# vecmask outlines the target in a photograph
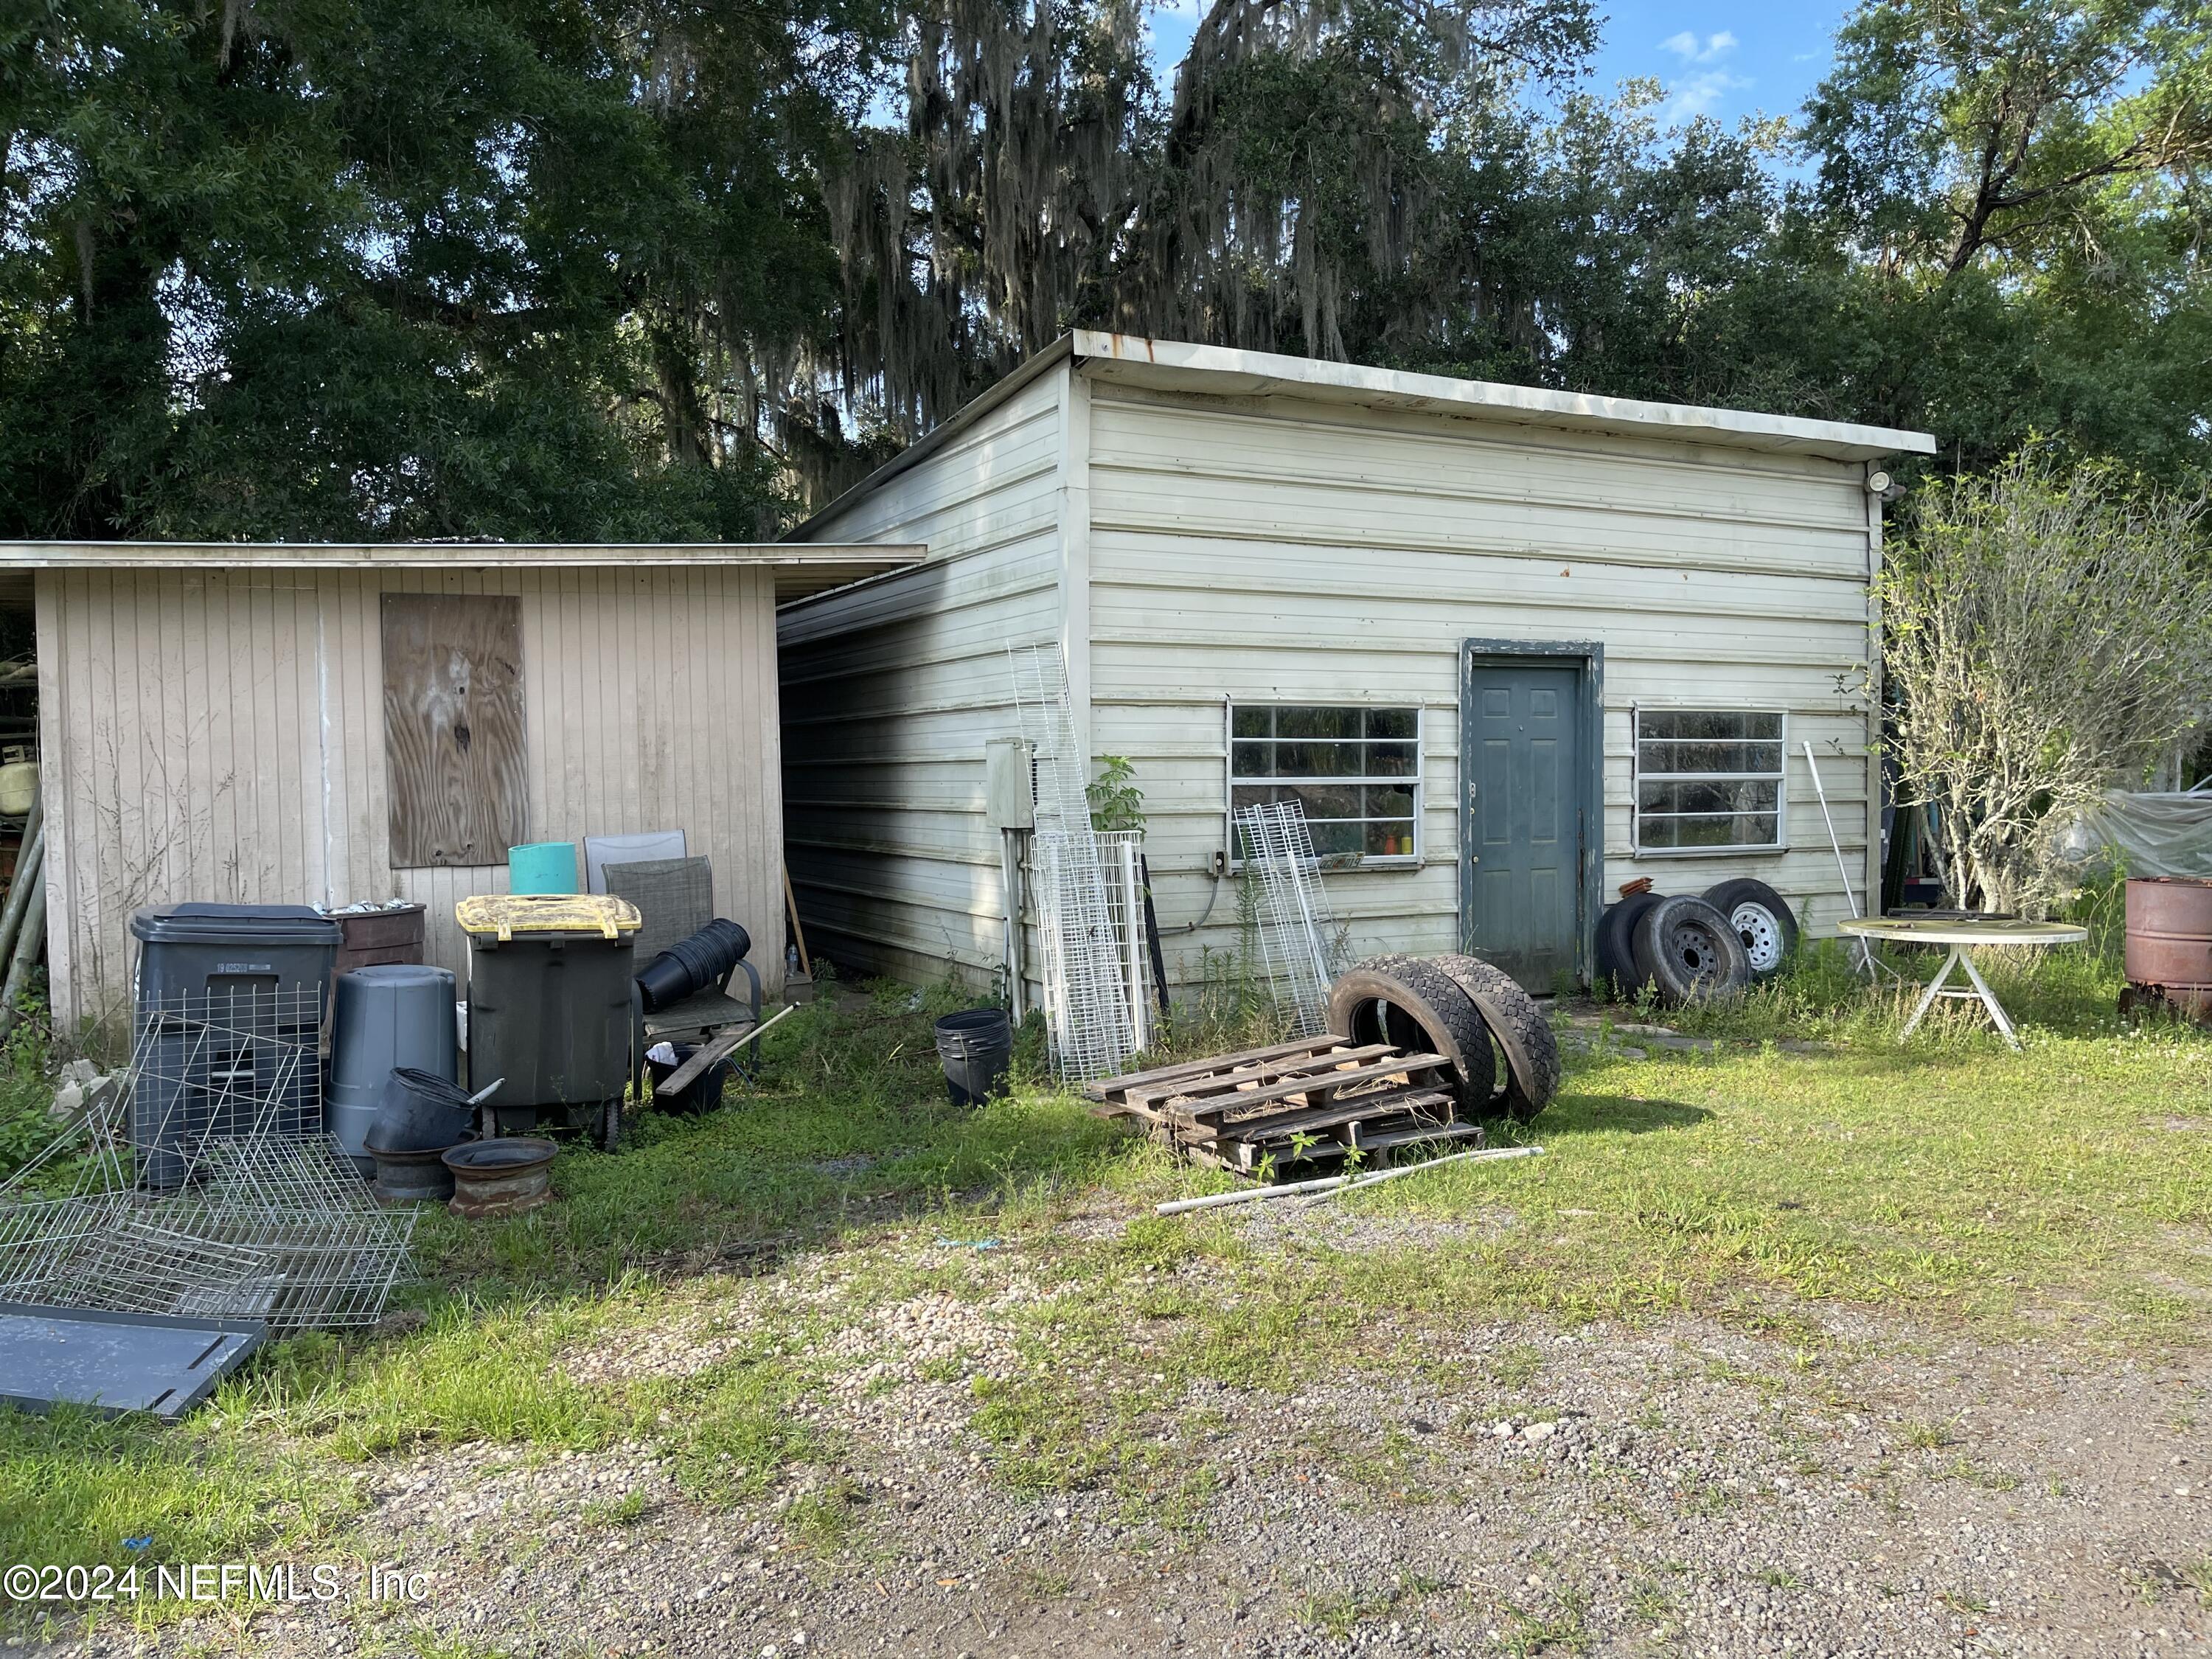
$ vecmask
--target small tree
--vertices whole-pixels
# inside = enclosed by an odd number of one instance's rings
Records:
[[[2025,452],[1987,477],[1933,482],[1923,488],[1880,583],[1895,758],[1905,793],[1936,809],[1934,839],[1947,893],[1962,908],[2038,911],[2055,898],[2063,882],[2048,856],[2047,820],[2090,804],[2106,788],[2141,779],[2148,763],[2212,708],[2212,586],[2203,531],[2205,500],[2142,489],[2107,466],[2087,465],[2063,474],[2045,456]]]

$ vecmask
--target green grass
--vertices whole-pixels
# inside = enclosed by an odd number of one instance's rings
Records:
[[[970,1114],[946,1105],[927,1025],[955,998],[887,987],[857,1012],[809,1007],[772,1033],[766,1075],[702,1120],[646,1120],[632,1146],[611,1158],[572,1145],[556,1164],[555,1205],[488,1226],[427,1216],[406,1319],[387,1331],[275,1343],[185,1423],[0,1413],[0,1559],[125,1564],[344,1550],[363,1508],[363,1480],[377,1461],[467,1443],[589,1452],[636,1439],[659,1451],[684,1492],[713,1505],[763,1498],[802,1465],[813,1482],[782,1514],[797,1542],[835,1553],[867,1525],[868,1507],[830,1470],[844,1449],[795,1410],[832,1382],[830,1337],[872,1309],[933,1294],[980,1303],[1018,1272],[1042,1293],[993,1314],[1012,1330],[1017,1362],[972,1383],[972,1420],[996,1480],[1024,1492],[1104,1490],[1165,1548],[1198,1536],[1224,1467],[1182,1405],[1194,1380],[1281,1391],[1322,1372],[1428,1373],[1469,1400],[1519,1399],[1540,1382],[1540,1349],[1509,1343],[1464,1377],[1426,1355],[1420,1333],[1504,1317],[1638,1322],[1686,1310],[1779,1333],[1815,1368],[1822,1304],[1884,1309],[1999,1334],[2144,1351],[2200,1341],[2212,1327],[2212,1109],[2203,1081],[2212,1042],[2172,1024],[2119,1028],[2110,1016],[2111,969],[2085,951],[2059,957],[2000,990],[2029,1024],[2022,1055],[1954,1021],[1899,1046],[1893,994],[1858,991],[1817,951],[1778,987],[1735,1009],[1668,1017],[1723,1039],[1715,1051],[1625,1056],[1610,1043],[1574,1060],[1563,1097],[1521,1137],[1547,1148],[1540,1159],[1440,1168],[1341,1200],[1343,1215],[1373,1225],[1353,1249],[1297,1227],[1257,1245],[1235,1211],[1156,1218],[1149,1203],[1225,1184],[1117,1132],[1036,1079],[1033,1031],[1014,1095]],[[750,1297],[753,1318],[694,1374],[595,1380],[569,1375],[563,1356],[609,1348]],[[1311,1474],[1347,1504],[1419,1504],[1408,1447],[1388,1438],[1313,1450]],[[1584,1637],[1565,1603],[1510,1624],[1509,1645],[1571,1651]],[[836,1251],[841,1303],[775,1295],[801,1251]],[[1126,1227],[1073,1236],[1059,1225],[1076,1206],[1134,1212]],[[1765,1039],[1811,1030],[1826,1047],[1808,1054]],[[1450,1223],[1398,1241],[1391,1222]],[[935,1248],[939,1238],[998,1243],[990,1251]],[[1324,1629],[1350,1611],[1314,1607]]]

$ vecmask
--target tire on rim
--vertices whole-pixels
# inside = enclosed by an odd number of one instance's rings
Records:
[[[1555,1097],[1563,1072],[1555,1037],[1540,1008],[1519,984],[1497,966],[1472,957],[1449,954],[1435,958],[1436,965],[1454,981],[1475,1007],[1495,1042],[1504,1063],[1498,1091],[1490,1108],[1521,1122],[1540,1114]]]
[[[1489,1115],[1495,1073],[1490,1034],[1475,1006],[1455,981],[1434,963],[1422,958],[1392,955],[1366,959],[1339,976],[1331,989],[1328,1009],[1329,1030],[1359,1044],[1386,1043],[1444,1056],[1450,1072],[1443,1080],[1452,1092],[1455,1115],[1474,1121]]]
[[[1704,899],[1730,921],[1745,948],[1752,981],[1768,980],[1778,973],[1799,939],[1798,927],[1791,908],[1772,887],[1754,878],[1739,878],[1720,883],[1705,892]]]
[[[1595,948],[1596,972],[1609,983],[1615,998],[1626,998],[1641,982],[1632,957],[1634,929],[1644,914],[1661,902],[1661,896],[1646,892],[1626,896],[1602,911],[1596,930]]]
[[[1638,985],[1653,984],[1664,1001],[1674,1004],[1729,996],[1740,993],[1748,982],[1749,970],[1743,945],[1728,918],[1701,897],[1678,896],[1665,898],[1645,912],[1634,930],[1633,953]]]

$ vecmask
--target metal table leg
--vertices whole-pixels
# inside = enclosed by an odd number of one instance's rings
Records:
[[[1971,961],[1962,951],[1954,951],[1979,997],[2009,1046],[2017,1052],[2022,1046],[2012,1024],[1996,998]]]
[[[1942,989],[1954,968],[1962,963],[1962,951],[1954,945],[1942,968],[1930,981],[1912,1013],[1900,1032],[1900,1040],[1909,1038]]]
[[[1900,1041],[1911,1036],[1936,998],[1980,1000],[2009,1046],[2017,1051],[2022,1047],[2011,1022],[1966,954],[1965,947],[1954,945],[1942,968],[1930,981],[1912,1013],[1900,1032]],[[1954,969],[1962,969],[1972,988],[1946,988]]]

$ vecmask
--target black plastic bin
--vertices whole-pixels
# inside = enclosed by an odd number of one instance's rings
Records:
[[[998,1007],[963,1011],[940,1018],[934,1024],[934,1033],[951,1100],[955,1106],[975,1106],[1002,1088],[1011,1062],[1012,1026],[1007,1011]]]
[[[308,906],[185,903],[137,909],[129,923],[140,948],[136,985],[136,1024],[146,1066],[131,1094],[131,1131],[143,1184],[161,1191],[175,1188],[184,1178],[184,1152],[204,1136],[242,1135],[260,1121],[282,1133],[311,1133],[322,1127],[320,1040],[341,927]]]
[[[582,1123],[588,1109],[621,1100],[630,1079],[635,912],[622,902],[597,896],[501,896],[463,902],[459,921],[471,937],[467,1066],[472,1088],[505,1079],[491,1104],[502,1127],[528,1128],[546,1119]],[[588,917],[602,913],[615,918],[604,930],[589,927]]]

